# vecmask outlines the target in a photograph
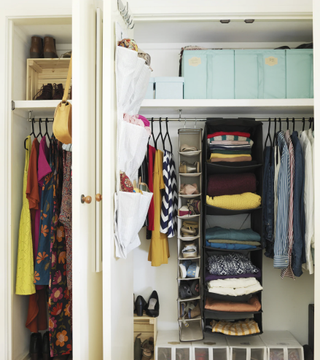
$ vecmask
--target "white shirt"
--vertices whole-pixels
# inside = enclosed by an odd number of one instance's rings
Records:
[[[311,143],[308,137],[307,131],[303,131],[300,138],[300,142],[303,151],[305,163],[305,179],[304,196],[305,218],[305,244],[306,260],[306,264],[302,265],[303,269],[309,270],[309,274],[313,274],[313,262],[311,250],[311,245],[314,233],[314,212],[313,203],[314,199],[313,176],[313,166],[312,160],[313,160]]]

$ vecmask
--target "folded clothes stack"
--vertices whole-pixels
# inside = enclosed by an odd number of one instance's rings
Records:
[[[245,192],[245,193],[234,195],[227,195],[217,196],[211,197],[207,195],[206,198],[206,203],[209,205],[220,208],[230,210],[248,210],[257,208],[261,206],[261,196],[251,192]]]
[[[212,320],[210,324],[211,329],[212,327],[212,332],[221,333],[227,335],[238,336],[242,336],[255,334],[260,333],[260,330],[258,324],[252,319],[247,319],[245,320],[237,321],[231,322],[233,321],[226,321],[222,320],[218,321]]]
[[[206,300],[205,309],[213,311],[236,312],[256,312],[260,311],[261,307],[261,304],[257,296],[253,296],[246,302],[237,302],[220,300],[216,300],[211,298],[207,298]]]
[[[255,249],[261,245],[261,239],[260,235],[249,228],[241,230],[231,229],[227,229],[219,227],[207,228],[205,237],[206,241],[206,246],[219,249],[232,250],[244,250]]]
[[[251,150],[252,145],[253,147],[253,142],[250,138],[250,133],[244,132],[235,131],[231,132],[225,132],[221,131],[220,132],[216,132],[207,135],[207,139],[210,152],[210,160],[208,161],[215,163],[220,162],[218,163],[224,162],[229,164],[236,163],[238,165],[243,162],[246,163],[252,161]]]
[[[238,296],[249,295],[257,292],[263,289],[260,283],[254,278],[246,278],[242,279],[232,278],[221,280],[212,280],[207,283],[208,291],[211,293],[222,295],[231,296]]]

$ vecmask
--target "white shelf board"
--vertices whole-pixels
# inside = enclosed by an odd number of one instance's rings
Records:
[[[32,111],[32,115],[33,117],[40,116],[44,116],[53,117],[56,106],[62,101],[60,100],[17,100],[19,101],[14,101],[15,105],[15,109],[20,110],[28,111]],[[72,100],[67,100],[71,103],[72,103]]]
[[[166,100],[158,99],[144,99],[139,112],[145,116],[164,116],[173,115],[178,118],[179,114],[179,110],[182,110],[182,122],[185,117],[198,117],[237,116],[241,117],[246,116],[257,117],[276,116],[274,117],[283,116],[313,116],[314,99],[217,99],[170,99]]]

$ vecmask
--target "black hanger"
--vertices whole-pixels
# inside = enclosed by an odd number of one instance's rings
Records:
[[[295,130],[295,118],[292,118],[293,129],[293,133]]]
[[[303,124],[302,131],[306,130],[305,129],[305,118],[303,116],[302,122]]]
[[[172,144],[169,133],[168,126],[168,116],[165,121],[166,125],[166,133],[164,137],[164,143],[167,137],[168,137],[169,142],[170,146],[170,151],[172,154]]]
[[[265,147],[266,149],[268,138],[270,142],[270,146],[272,146],[272,141],[270,133],[271,125],[271,118],[269,118],[268,123],[269,123],[268,126],[268,132],[265,142]]]
[[[274,148],[276,144],[277,146],[277,130],[276,132],[277,124],[277,120],[278,119],[274,118],[274,130],[273,141],[272,145]]]
[[[40,135],[42,139],[42,137],[43,137],[41,129],[41,121],[42,123],[41,118],[39,118],[39,132],[37,136],[36,137],[37,139]]]
[[[29,136],[32,136],[36,137],[34,130],[34,119],[33,117],[31,121],[32,125],[32,131]],[[24,147],[27,151],[28,150],[26,146],[27,137],[26,139],[25,137],[24,143]]]
[[[314,118],[312,118],[312,131],[314,131]]]
[[[164,142],[163,133],[162,135],[161,120],[161,116],[159,119],[159,132],[158,136],[157,136],[155,141],[156,143],[156,149],[157,147],[157,142],[159,138],[160,137],[161,137],[163,148],[164,151],[165,149]]]
[[[309,129],[311,129],[312,125],[312,119],[310,116],[309,121]]]
[[[287,126],[287,130],[289,130],[289,118],[286,119]]]
[[[45,130],[46,130],[43,136],[45,137],[45,135],[48,139],[50,143],[50,136],[48,132],[48,125],[47,127],[48,123],[48,118],[46,118],[45,121]]]
[[[152,116],[151,121],[151,133],[155,149],[157,150],[156,141],[154,136],[153,125],[154,120]]]
[[[282,126],[281,122],[281,118],[279,118],[279,131],[282,131],[282,127],[281,124]]]

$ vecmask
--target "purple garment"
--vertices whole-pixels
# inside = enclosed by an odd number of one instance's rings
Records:
[[[220,279],[237,278],[247,278],[252,277],[257,278],[261,278],[261,271],[259,268],[259,272],[255,274],[251,273],[235,275],[221,276],[223,275],[212,275],[207,272],[206,271],[205,281],[217,280]]]
[[[150,127],[150,122],[145,117],[141,115],[137,115],[138,118],[143,121],[143,122],[146,127]]]
[[[38,166],[38,183],[39,191],[40,205],[41,203],[42,191],[42,187],[44,180],[45,176],[51,172],[51,169],[49,165],[47,160],[48,154],[48,149],[46,143],[46,137],[43,137],[39,145]],[[38,231],[35,231],[35,244],[36,254],[38,254],[39,241],[40,231],[41,233],[40,223],[41,209],[39,205],[39,209],[37,209],[35,217],[35,229],[38,229]],[[36,285],[37,290],[43,289],[44,286],[40,285]],[[34,257],[37,258],[37,255]]]

